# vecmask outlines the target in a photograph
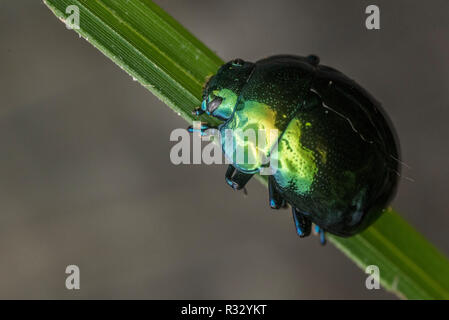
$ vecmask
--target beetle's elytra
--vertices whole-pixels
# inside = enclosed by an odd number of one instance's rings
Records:
[[[287,203],[291,205],[297,231],[301,238],[310,234],[312,221],[320,233],[324,243],[324,231],[343,237],[354,235],[372,224],[380,215],[394,195],[399,175],[399,150],[393,127],[377,101],[356,83],[337,70],[320,64],[317,56],[304,57],[285,55],[277,55],[252,63],[237,59],[224,64],[205,86],[202,106],[194,112],[198,115],[205,112],[225,122],[217,128],[222,132],[227,129],[257,129],[276,129],[281,133],[276,141],[272,141],[262,150],[258,150],[277,162],[277,170],[269,179],[269,203],[272,209],[279,209]],[[226,182],[235,189],[242,189],[253,175],[261,170],[260,163],[232,163],[226,173]],[[232,159],[233,151],[223,143],[224,153]],[[235,141],[248,144],[244,138],[236,136]],[[270,154],[275,145],[278,153]],[[246,144],[245,149],[258,147]]]

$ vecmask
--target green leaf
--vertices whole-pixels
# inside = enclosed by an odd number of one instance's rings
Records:
[[[44,1],[57,17],[64,21],[71,15],[65,9],[70,5],[78,6],[80,14],[80,29],[75,30],[113,61],[188,121],[194,120],[191,111],[200,104],[202,86],[207,76],[214,74],[223,61],[158,6],[148,0],[47,0]],[[449,299],[449,261],[430,243],[393,210],[389,208],[375,224],[362,233],[350,238],[341,238],[329,235],[330,241],[363,269],[370,265],[379,266],[382,286],[402,298],[417,299]],[[217,120],[203,115],[201,120],[216,124]],[[258,178],[266,183],[263,177]]]

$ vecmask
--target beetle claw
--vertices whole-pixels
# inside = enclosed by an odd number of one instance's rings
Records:
[[[203,111],[200,107],[198,108],[197,108],[192,111],[192,115],[197,116],[198,116],[204,113],[204,109]]]
[[[325,231],[317,225],[315,225],[314,232],[314,234],[319,236],[320,237],[320,241],[321,245],[325,245],[326,243]]]

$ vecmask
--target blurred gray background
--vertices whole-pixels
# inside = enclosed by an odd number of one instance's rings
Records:
[[[393,295],[381,290],[366,290],[364,284],[366,275],[331,245],[321,248],[316,237],[300,240],[296,235],[289,211],[275,214],[267,207],[267,190],[256,181],[249,182],[249,197],[232,191],[224,182],[225,166],[174,166],[169,160],[169,134],[173,129],[187,126],[184,121],[84,40],[57,20],[42,2],[37,0],[0,1],[0,298],[201,298],[206,299],[235,298],[292,299],[315,298],[394,299]],[[254,60],[276,53],[319,54],[322,63],[338,68],[357,81],[381,101],[394,122],[401,141],[403,160],[413,169],[402,169],[414,182],[403,179],[393,206],[445,253],[449,254],[448,228],[449,94],[449,1],[253,1],[156,1],[225,60],[237,57]],[[365,7],[370,4],[378,4],[381,11],[381,31],[368,31],[365,27]],[[65,267],[74,263],[81,268],[81,291],[65,290]]]

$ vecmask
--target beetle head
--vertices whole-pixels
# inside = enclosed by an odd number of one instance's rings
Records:
[[[216,74],[210,78],[205,85],[203,92],[203,99],[201,109],[206,112],[206,113],[222,120],[226,120],[230,118],[243,87],[244,87],[248,80],[254,67],[254,63],[246,62],[241,59],[235,59],[221,66]]]

